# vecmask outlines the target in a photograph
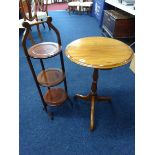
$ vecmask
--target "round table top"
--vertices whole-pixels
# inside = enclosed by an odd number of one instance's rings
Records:
[[[118,40],[110,38],[102,37],[85,37],[87,38],[82,38],[74,41],[67,45],[65,52],[67,57],[72,61],[76,63],[77,64],[88,67],[100,69],[110,69],[116,67],[118,67],[124,65],[128,63],[132,60],[133,55],[133,51],[129,46],[122,42]]]

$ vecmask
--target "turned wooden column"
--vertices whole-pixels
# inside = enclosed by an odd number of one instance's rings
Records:
[[[91,107],[90,114],[90,130],[92,131],[94,128],[94,113],[95,101],[106,101],[111,102],[111,97],[103,96],[98,96],[97,93],[98,72],[101,68],[101,70],[110,70],[117,67],[122,66],[128,63],[132,60],[133,55],[133,51],[132,50],[129,46],[122,42],[118,40],[104,37],[88,37],[84,38],[78,39],[72,42],[68,45],[67,46],[65,52],[66,52],[66,56],[72,61],[82,66],[92,68],[94,69],[93,76],[93,80],[91,85],[91,89],[88,95],[85,96],[80,94],[76,94],[75,97],[78,98],[85,100],[90,100],[90,109]]]

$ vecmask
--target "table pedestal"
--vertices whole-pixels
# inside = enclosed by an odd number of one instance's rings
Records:
[[[85,100],[89,100],[91,101],[91,105],[90,118],[90,130],[92,131],[94,128],[94,109],[95,101],[106,101],[111,102],[111,97],[99,96],[97,94],[97,87],[98,73],[98,69],[94,69],[93,75],[93,79],[91,87],[91,92],[86,96],[78,94],[75,95],[75,97]]]

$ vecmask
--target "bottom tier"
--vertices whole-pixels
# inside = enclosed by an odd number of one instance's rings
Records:
[[[47,105],[48,104],[50,106],[56,106],[60,105],[66,100],[68,96],[64,89],[62,88],[50,88],[52,89],[48,90],[44,96],[44,99]]]

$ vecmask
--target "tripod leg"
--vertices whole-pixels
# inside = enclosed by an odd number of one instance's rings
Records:
[[[90,130],[92,131],[94,128],[94,112],[95,100],[95,96],[92,96],[91,99],[91,108],[90,121]]]

